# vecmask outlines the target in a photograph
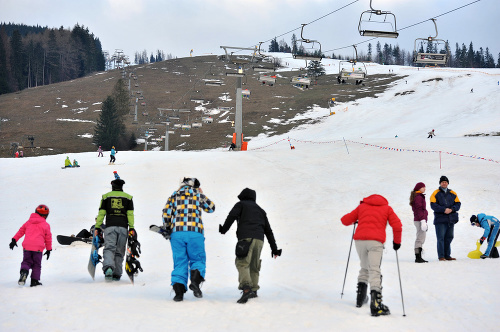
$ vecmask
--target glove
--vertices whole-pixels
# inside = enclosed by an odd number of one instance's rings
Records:
[[[132,255],[136,257],[140,257],[141,251],[141,245],[139,241],[133,241],[129,243],[131,252]]]
[[[275,249],[277,250],[273,250],[272,253],[272,257],[279,256],[281,256],[282,250],[283,249]]]
[[[484,236],[480,238],[479,241],[481,245],[482,245],[486,238]]]
[[[166,240],[170,240],[172,232],[171,226],[170,222],[169,224],[162,224],[164,225],[160,227],[160,233]]]
[[[422,220],[421,223],[421,230],[426,232],[428,230],[428,226],[426,221],[424,220]]]
[[[47,251],[43,254],[47,256],[46,260],[47,259],[48,260],[50,256],[50,254],[52,250],[45,250]]]
[[[13,250],[14,246],[17,246],[17,243],[15,239],[13,237],[12,240],[10,244],[9,245],[10,249]]]
[[[134,228],[130,228],[128,234],[129,238],[131,238],[133,240],[137,241],[137,233]]]
[[[394,242],[393,240],[393,248],[396,252],[399,248],[400,250],[401,245],[399,242],[399,244]]]
[[[104,238],[103,233],[101,228],[97,228],[94,233],[98,238],[99,243],[102,244],[104,243]]]

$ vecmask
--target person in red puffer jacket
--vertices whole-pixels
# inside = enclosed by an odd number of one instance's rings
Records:
[[[23,246],[23,260],[21,264],[20,277],[18,284],[20,285],[24,285],[30,269],[32,270],[31,275],[31,287],[42,285],[40,282],[41,270],[41,264],[43,255],[46,255],[48,261],[52,248],[52,236],[50,226],[46,221],[49,213],[49,208],[45,205],[41,204],[36,208],[35,213],[32,213],[28,221],[22,225],[18,232],[14,236],[9,246],[12,251],[21,237],[25,236],[22,246]],[[42,255],[44,249],[46,249],[45,253]]]
[[[382,277],[380,268],[386,236],[386,227],[388,222],[393,230],[393,249],[398,250],[401,245],[402,224],[400,220],[383,196],[374,194],[363,199],[358,207],[341,218],[341,222],[346,226],[358,223],[358,227],[353,236],[360,261],[361,268],[358,277],[358,286],[356,306],[360,307],[367,302],[367,285],[370,284],[371,298],[371,302],[370,307],[372,316],[386,315],[390,314],[389,308],[382,303],[381,285]]]

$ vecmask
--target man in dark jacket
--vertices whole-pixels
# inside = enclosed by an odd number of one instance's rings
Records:
[[[239,275],[239,289],[243,291],[242,296],[237,302],[240,303],[246,303],[248,299],[257,297],[257,291],[259,288],[259,275],[261,264],[260,256],[263,246],[264,234],[271,247],[273,258],[281,255],[282,250],[277,248],[273,232],[268,221],[266,213],[256,202],[256,192],[246,187],[238,196],[240,202],[236,203],[228,215],[223,226],[219,224],[219,232],[224,235],[230,228],[235,220],[237,221],[237,229],[236,233],[238,240],[236,251],[238,255],[235,262]],[[239,253],[239,248],[244,248],[248,247],[248,252]]]
[[[104,218],[106,218],[106,227],[104,231],[105,247],[103,251],[103,269],[106,280],[120,280],[121,276],[129,230],[135,235],[134,222],[134,214],[133,197],[123,191],[124,180],[120,179],[116,179],[111,182],[112,187],[112,191],[103,195],[101,201],[95,227],[95,234],[102,232]]]
[[[437,249],[439,261],[448,261],[457,260],[451,256],[451,243],[454,237],[454,224],[458,222],[459,219],[458,212],[461,206],[461,203],[456,193],[448,188],[449,182],[448,178],[445,176],[441,176],[440,181],[440,187],[434,191],[430,198],[430,205],[434,213],[434,222],[437,240]]]

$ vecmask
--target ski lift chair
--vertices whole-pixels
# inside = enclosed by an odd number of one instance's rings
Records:
[[[435,26],[436,36],[432,37],[425,38],[417,38],[415,41],[414,55],[413,62],[416,64],[425,64],[446,65],[448,61],[449,57],[449,51],[447,43],[441,39],[437,39],[438,34],[437,25],[434,18],[430,20],[432,20]],[[436,42],[438,46],[439,45],[444,45],[445,49],[445,53],[434,53],[418,52],[417,45],[418,41],[420,41],[420,45],[423,45],[423,41],[428,41],[426,42],[430,43]]]
[[[259,43],[258,53],[256,57],[256,62],[258,63],[251,68],[256,72],[274,72],[275,70],[275,64],[274,57],[266,55],[261,52],[261,46],[263,42]]]
[[[358,30],[361,36],[372,37],[396,38],[400,35],[397,31],[396,20],[396,16],[392,13],[388,11],[375,10],[372,6],[372,0],[370,0],[370,10],[362,12],[358,26]],[[377,23],[384,24],[384,26],[390,25],[391,29],[389,30],[376,30],[364,28],[367,27],[366,21],[370,23],[368,27],[372,27],[372,23]],[[373,21],[371,20],[373,13],[377,17],[384,16],[383,21]],[[390,20],[386,19],[390,18]]]
[[[291,80],[291,83],[294,85],[300,85],[309,86],[311,83],[311,79],[307,77],[297,76],[293,76]]]
[[[213,122],[213,118],[210,116],[203,116],[202,118],[202,122],[205,123],[209,124]]]
[[[214,77],[219,76],[218,74],[212,72],[212,67],[215,65],[211,65],[209,70],[205,75],[205,85],[208,86],[221,86],[223,82],[219,79]]]
[[[276,82],[276,77],[274,74],[273,76],[267,75],[260,75],[258,80],[264,85],[266,84],[270,86],[273,86]]]
[[[318,41],[314,40],[306,39],[303,36],[303,28],[308,24],[302,24],[301,33],[301,46],[298,48],[296,53],[292,54],[294,59],[299,59],[315,61],[321,61],[323,57],[321,49],[321,45]],[[304,45],[307,45],[311,43],[311,47],[309,48],[304,47]],[[319,44],[319,48],[315,48],[315,44]]]
[[[338,81],[344,81],[350,79],[356,79],[356,85],[360,85],[367,75],[367,72],[365,64],[361,62],[364,67],[354,67],[358,64],[357,57],[357,49],[355,45],[353,45],[355,52],[355,59],[347,61],[345,60],[339,62],[339,76]],[[351,66],[350,68],[346,68],[341,64],[350,62]]]

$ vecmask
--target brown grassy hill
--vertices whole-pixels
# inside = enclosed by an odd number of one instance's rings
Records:
[[[165,146],[160,137],[166,132],[165,115],[173,113],[157,109],[162,108],[190,109],[190,113],[181,113],[181,119],[170,124],[171,131],[174,123],[190,123],[201,120],[203,112],[194,108],[201,105],[190,100],[194,98],[203,98],[205,110],[215,110],[219,107],[231,107],[231,111],[220,111],[212,115],[213,123],[188,130],[175,129],[174,133],[169,135],[169,150],[198,150],[227,146],[235,129],[230,125],[234,118],[236,78],[225,76],[225,63],[218,60],[216,55],[169,60],[145,65],[131,66],[124,71],[119,69],[99,73],[77,80],[29,89],[16,93],[0,95],[0,157],[8,157],[12,154],[11,143],[16,142],[24,146],[24,156],[95,151],[91,136],[101,108],[101,102],[110,94],[117,80],[123,76],[127,83],[130,77],[131,99],[130,114],[125,117],[125,124],[128,131],[135,132],[137,137],[144,137],[144,132],[155,133],[148,140],[148,150],[156,145]],[[280,72],[275,86],[265,86],[257,80],[259,74],[249,70],[242,89],[251,90],[251,98],[243,100],[243,132],[246,137],[254,137],[261,133],[272,135],[286,133],[292,128],[310,120],[294,121],[288,124],[268,122],[272,118],[284,121],[306,111],[315,104],[326,108],[329,97],[335,97],[339,103],[351,101],[383,92],[391,82],[398,78],[394,75],[371,75],[363,87],[352,84],[338,85],[334,74],[319,77],[317,84],[304,91],[292,86],[290,79],[298,72]],[[224,81],[222,86],[205,86],[205,80],[218,79]],[[133,123],[136,97],[144,98],[138,101],[138,123]],[[30,148],[30,143],[27,139],[29,134],[35,137],[34,148]],[[144,144],[140,144],[137,149],[144,150]],[[230,101],[220,100],[226,95]]]

